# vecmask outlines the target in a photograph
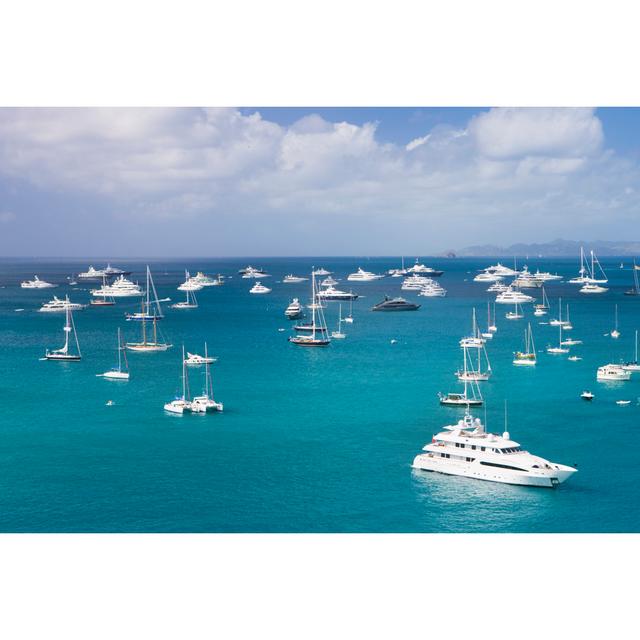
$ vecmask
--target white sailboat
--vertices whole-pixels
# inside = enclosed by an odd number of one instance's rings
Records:
[[[529,322],[526,331],[525,329],[524,347],[524,351],[519,351],[514,354],[513,364],[520,366],[535,366],[537,362],[537,359],[534,341],[532,333],[531,325]]]
[[[191,404],[193,413],[204,413],[217,411],[222,413],[223,409],[223,403],[215,401],[213,391],[212,378],[210,368],[210,364],[214,359],[208,357],[207,345],[205,342],[205,354],[204,358],[205,362],[204,384],[202,394],[194,397]]]
[[[542,316],[546,315],[550,307],[549,302],[544,286],[542,288],[542,302],[534,305],[534,316]]]
[[[349,315],[342,320],[346,323],[352,324],[354,321],[352,313],[353,305],[353,298],[351,298],[350,301],[350,306]]]
[[[461,406],[465,407],[478,406],[482,406],[483,400],[477,380],[472,379],[470,380],[466,374],[469,370],[473,370],[473,366],[470,362],[467,348],[463,348],[464,360],[462,381],[464,385],[464,389],[463,393],[451,392],[447,394],[438,393],[440,404],[444,406]]]
[[[615,329],[610,332],[611,339],[612,338],[616,339],[620,337],[620,332],[618,329],[618,306],[616,303],[615,308],[615,324],[614,328]]]
[[[118,354],[118,367],[110,370],[102,374],[97,374],[98,377],[103,377],[108,379],[121,380],[129,380],[130,376],[126,355],[126,351],[121,341],[121,335],[119,327],[117,332],[118,338],[117,348]],[[124,359],[125,369],[122,368],[122,359]]]
[[[149,266],[147,264],[146,271],[146,287],[145,296],[142,300],[142,307],[141,312],[136,312],[132,314],[126,314],[127,321],[152,321],[164,318]]]
[[[457,378],[462,381],[488,381],[492,373],[491,365],[484,344],[481,349],[477,349],[477,369],[464,367],[456,372]],[[467,346],[463,346],[463,362],[467,361]],[[482,371],[482,357],[483,355],[487,366],[486,370]],[[471,363],[471,354],[468,358]]]
[[[310,331],[310,334],[292,336],[288,338],[288,341],[299,346],[312,347],[322,347],[330,345],[330,339],[327,335],[327,328],[324,316],[322,304],[317,300],[316,273],[312,269],[312,294],[311,299],[312,321],[310,326],[304,328],[305,331]]]
[[[494,324],[492,323],[490,302],[487,302],[487,331],[482,333],[480,336],[488,340],[492,339],[494,334],[495,328]]]
[[[90,306],[95,307],[115,306],[115,298],[107,293],[109,291],[107,282],[107,278],[104,273],[102,276],[102,286],[98,293],[94,294],[94,297],[90,301]]]
[[[472,311],[472,331],[471,336],[465,337],[461,339],[459,343],[461,347],[465,347],[480,348],[485,344],[486,340],[482,338],[480,330],[477,323],[475,307]]]
[[[330,336],[335,339],[342,339],[346,338],[346,334],[342,332],[341,327],[343,320],[341,314],[341,303],[339,306],[339,314],[338,327],[337,331],[333,331]]]
[[[193,289],[184,289],[186,297],[185,301],[178,302],[172,305],[171,304],[171,308],[180,310],[189,309],[194,309],[198,308],[198,303]]]
[[[67,306],[65,311],[66,317],[64,329],[65,339],[65,345],[59,349],[53,350],[46,350],[44,360],[69,361],[78,361],[82,358],[79,343],[71,309]],[[69,350],[70,344],[69,334],[73,332],[77,352],[75,354]]]
[[[569,304],[567,304],[566,307],[566,315],[565,320],[561,323],[565,331],[571,330],[573,329],[573,325],[571,324],[569,312]]]
[[[517,301],[514,305],[514,310],[506,313],[505,315],[506,319],[513,320],[518,320],[524,318],[522,307]]]
[[[186,411],[189,412],[192,410],[192,404],[190,398],[187,369],[185,362],[185,355],[184,344],[182,350],[182,395],[169,402],[164,404],[164,410],[170,413],[181,415]]]
[[[548,354],[564,354],[569,353],[569,349],[563,346],[562,335],[563,325],[559,324],[559,341],[557,347],[548,346],[546,350]]]

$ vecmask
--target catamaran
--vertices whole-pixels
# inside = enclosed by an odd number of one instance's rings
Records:
[[[535,346],[530,323],[528,325],[524,335],[524,351],[515,351],[513,363],[514,365],[535,366],[537,361]]]
[[[65,343],[63,347],[55,350],[46,350],[44,360],[69,361],[78,361],[82,358],[79,343],[71,309],[68,306],[65,311],[66,315],[66,319],[64,329],[65,339]],[[70,352],[70,345],[69,334],[73,332],[77,352],[75,353]]]
[[[117,349],[118,353],[118,367],[110,370],[102,374],[97,374],[98,377],[103,377],[108,379],[121,380],[129,380],[130,376],[126,355],[126,351],[121,341],[120,329],[119,328],[117,333],[118,337]],[[122,360],[124,359],[125,369],[122,368]]]
[[[310,335],[299,335],[288,337],[289,342],[300,346],[313,347],[322,347],[330,345],[330,339],[327,335],[327,329],[322,306],[318,301],[316,284],[315,280],[316,276],[312,269],[312,291],[311,302],[312,318],[311,325],[301,330],[310,331]]]
[[[217,411],[222,413],[223,409],[223,403],[215,401],[213,391],[212,378],[210,368],[210,364],[214,359],[208,357],[207,346],[205,342],[205,366],[203,390],[201,395],[194,397],[191,404],[191,410],[195,413],[204,413]]]
[[[184,344],[182,350],[182,395],[169,402],[164,404],[164,410],[170,413],[181,415],[186,411],[191,413],[192,409],[192,403],[190,397],[187,369],[185,362],[185,355]]]

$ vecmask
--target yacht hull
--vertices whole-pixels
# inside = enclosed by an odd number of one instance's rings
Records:
[[[488,481],[515,485],[548,488],[554,488],[572,475],[577,470],[563,465],[555,465],[558,467],[551,470],[537,473],[521,472],[497,469],[498,468],[485,469],[478,463],[471,463],[459,462],[449,459],[445,461],[429,454],[419,454],[413,461],[412,467],[418,470],[436,472],[448,475],[455,475]]]

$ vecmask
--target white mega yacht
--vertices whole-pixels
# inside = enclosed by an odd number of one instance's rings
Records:
[[[256,282],[252,288],[250,289],[249,293],[254,294],[266,294],[271,293],[271,289],[263,285],[259,282]]]
[[[178,286],[177,288],[179,291],[192,292],[201,290],[204,286],[196,276],[191,276],[189,271],[185,270],[185,281]]]
[[[496,298],[496,303],[501,304],[529,303],[534,301],[533,297],[523,293],[519,290],[515,289],[510,286],[504,291],[498,294]]]
[[[440,270],[437,270],[431,267],[428,267],[423,264],[419,263],[419,259],[416,259],[415,264],[411,268],[407,269],[407,273],[425,275],[433,277],[437,277],[442,276],[444,272]]]
[[[105,284],[99,289],[95,289],[91,290],[92,296],[105,298],[112,297],[125,297],[142,296],[144,293],[139,285],[129,280],[122,275],[120,275],[112,284]]]
[[[56,288],[59,285],[51,283],[39,279],[38,275],[34,275],[34,280],[26,281],[21,282],[21,288],[28,289]]]
[[[551,462],[543,458],[533,455],[522,449],[519,443],[512,440],[507,430],[501,435],[488,433],[479,418],[474,418],[467,412],[463,418],[453,425],[444,426],[444,430],[434,435],[430,443],[423,447],[424,452],[415,457],[412,465],[414,469],[517,485],[554,488],[566,480],[577,471],[574,467]]]
[[[336,300],[340,301],[345,300],[345,301],[356,300],[359,296],[351,291],[347,292],[337,289],[332,286],[326,288],[318,291],[316,297],[320,300]]]
[[[72,303],[67,295],[63,300],[54,295],[52,300],[43,304],[39,310],[39,312],[54,313],[65,313],[67,308],[73,311],[84,310],[85,305],[78,303]]]
[[[384,275],[380,275],[370,272],[366,271],[359,267],[357,271],[348,275],[347,280],[350,281],[359,281],[361,282],[378,280],[384,278]]]

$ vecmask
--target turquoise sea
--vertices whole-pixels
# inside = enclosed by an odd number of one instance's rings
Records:
[[[627,383],[603,384],[594,380],[598,365],[633,359],[634,330],[640,327],[640,298],[622,295],[633,284],[630,258],[601,260],[610,280],[610,292],[590,297],[578,293],[577,285],[549,283],[550,315],[538,319],[525,304],[525,321],[505,321],[506,305],[497,305],[497,334],[487,347],[495,375],[483,386],[489,430],[503,431],[503,401],[508,399],[510,436],[530,451],[557,462],[578,465],[579,472],[556,490],[524,488],[412,471],[411,460],[441,427],[456,420],[460,411],[439,406],[436,394],[461,388],[453,374],[462,363],[457,341],[470,331],[472,307],[476,307],[481,327],[486,327],[487,284],[471,282],[477,270],[494,263],[496,259],[423,259],[423,263],[446,270],[440,281],[449,293],[446,298],[417,298],[411,291],[403,294],[423,306],[414,313],[372,313],[368,309],[385,295],[400,295],[401,278],[348,285],[362,297],[353,304],[354,324],[343,326],[348,338],[323,349],[303,349],[287,343],[289,322],[282,313],[293,295],[308,301],[310,283],[282,284],[284,274],[308,275],[312,265],[326,267],[342,280],[359,266],[378,273],[399,266],[399,258],[333,258],[126,260],[112,262],[135,273],[130,277],[143,283],[145,264],[150,265],[160,297],[184,298],[175,288],[184,278],[184,269],[228,276],[226,284],[197,292],[200,308],[190,311],[167,310],[161,327],[175,347],[162,354],[128,354],[132,380],[118,383],[95,376],[114,365],[117,326],[128,341],[138,336],[139,324],[124,321],[124,313],[138,308],[134,298],[120,299],[115,307],[87,309],[74,315],[84,360],[76,364],[39,361],[46,348],[62,346],[64,316],[36,313],[41,303],[67,292],[73,301],[88,302],[91,284],[68,287],[66,277],[87,268],[89,261],[0,260],[0,491],[0,531],[9,532],[640,532],[637,488],[640,483],[640,373]],[[165,414],[162,406],[179,390],[182,343],[189,351],[202,352],[204,340],[218,360],[213,367],[215,396],[226,406],[223,414],[178,417]],[[537,350],[557,341],[557,328],[539,324],[556,315],[558,295],[569,303],[574,336],[585,342],[571,351],[584,359],[577,362],[540,352],[536,368],[517,368],[511,364],[513,350],[521,348],[526,321],[531,319]],[[249,264],[266,269],[273,276],[262,281],[274,290],[265,296],[248,295],[254,281],[242,279],[236,271]],[[577,259],[529,260],[529,266],[571,277],[577,273]],[[62,285],[55,290],[23,290],[18,283],[35,275]],[[330,303],[326,313],[330,330],[336,327],[339,303]],[[616,302],[619,306],[620,339],[610,339]],[[585,388],[596,392],[591,404],[578,397]],[[192,389],[200,387],[200,371],[190,370]],[[614,404],[620,398],[633,401],[628,407]]]

